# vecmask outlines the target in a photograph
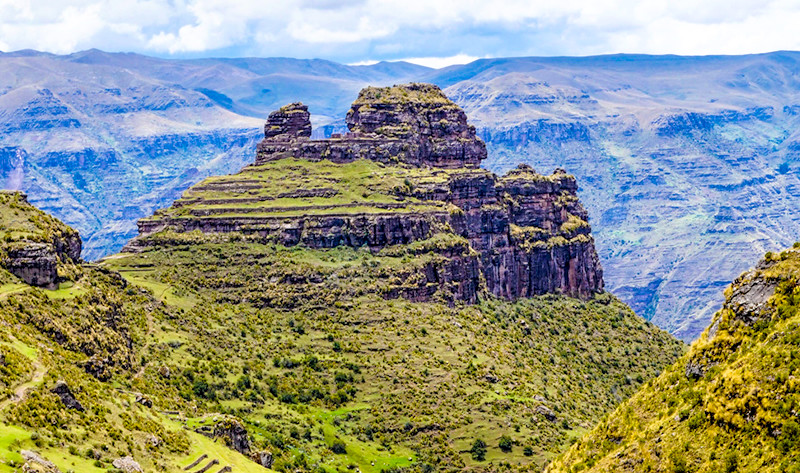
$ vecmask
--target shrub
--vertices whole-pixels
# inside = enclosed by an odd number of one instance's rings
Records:
[[[733,473],[737,471],[738,467],[738,454],[734,451],[729,451],[723,459],[723,470],[727,473]]]
[[[534,452],[531,446],[525,446],[523,450],[523,454],[526,456],[532,456]]]
[[[346,448],[346,444],[342,441],[341,440],[337,440],[332,443],[331,447],[331,451],[336,454],[346,454],[347,452]]]
[[[509,452],[512,450],[513,446],[513,441],[509,436],[505,435],[503,435],[499,440],[498,447],[504,452]]]
[[[481,439],[476,439],[473,444],[470,450],[471,455],[473,460],[477,461],[481,461],[485,460],[486,451],[487,451],[486,447],[486,443]]]

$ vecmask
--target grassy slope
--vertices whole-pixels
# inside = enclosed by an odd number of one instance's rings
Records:
[[[203,408],[214,411],[226,407],[255,426],[267,426],[262,440],[274,448],[282,444],[283,459],[291,463],[295,449],[305,450],[308,460],[332,465],[354,463],[364,471],[378,471],[381,461],[409,464],[407,457],[446,468],[485,467],[488,463],[474,461],[466,451],[479,436],[489,443],[489,462],[541,466],[622,399],[682,351],[682,346],[607,294],[590,303],[554,295],[516,302],[490,300],[473,307],[382,300],[372,289],[390,269],[414,264],[414,259],[392,250],[378,254],[347,248],[324,250],[257,245],[241,241],[224,241],[219,235],[215,240],[121,256],[105,261],[133,283],[150,289],[166,303],[183,309],[180,328],[170,327],[156,331],[143,356],[149,360],[140,389],[164,390],[155,372],[163,365],[177,372],[189,365],[206,374],[213,391]],[[326,450],[337,435],[348,445],[348,456],[338,459]],[[503,433],[518,442],[509,454],[500,451],[496,444]],[[535,410],[541,404],[555,411],[559,420],[551,423]],[[252,387],[237,388],[240,377],[247,375]],[[171,342],[180,348],[164,350]],[[327,393],[319,399],[312,392]]]
[[[800,349],[800,288],[797,283],[800,272],[800,251],[795,249],[771,256],[753,274],[781,283],[769,304],[776,310],[770,318],[749,325],[742,322],[737,312],[727,307],[715,315],[713,326],[718,325],[715,333],[708,328],[685,356],[626,402],[549,468],[551,472],[580,471],[768,472],[800,472],[800,428],[797,413],[800,408]],[[710,369],[698,380],[687,376],[686,365],[698,361]]]
[[[335,164],[328,161],[314,162],[289,158],[266,163],[260,166],[248,166],[235,175],[210,177],[184,193],[174,206],[157,212],[155,217],[164,216],[178,217],[190,215],[191,211],[213,211],[214,216],[258,215],[265,216],[314,215],[346,212],[357,213],[387,212],[387,204],[418,212],[443,210],[445,204],[435,201],[424,202],[415,198],[398,197],[397,191],[411,192],[410,183],[423,184],[446,183],[451,170],[432,170],[400,165],[390,166],[367,160],[360,160],[345,164]],[[324,192],[322,196],[310,196],[313,191]],[[470,172],[487,173],[480,169]]]
[[[284,471],[343,471],[356,467],[368,473],[394,468],[455,470],[513,468],[538,470],[618,403],[682,352],[682,344],[641,319],[608,294],[587,302],[558,296],[539,297],[514,303],[490,299],[472,307],[382,299],[380,289],[403,280],[397,274],[413,272],[429,258],[442,258],[424,249],[464,243],[442,234],[407,248],[388,248],[376,254],[363,249],[310,250],[252,243],[242,236],[169,233],[170,246],[107,259],[103,264],[59,268],[65,280],[55,292],[29,287],[0,270],[0,343],[9,373],[1,385],[6,396],[27,383],[31,386],[22,401],[6,402],[1,411],[0,471],[12,471],[21,449],[35,448],[66,471],[102,471],[118,456],[131,455],[149,471],[178,471],[204,450],[216,449],[219,460],[242,472],[261,467],[193,431],[227,415],[241,419],[250,434],[255,451],[271,451],[277,459],[273,468]],[[60,379],[65,379],[86,412],[68,411],[49,390]],[[403,175],[360,185],[336,183],[343,195],[370,185],[408,186]],[[474,460],[468,451],[477,437],[488,442],[487,460]],[[338,176],[350,183],[363,178],[363,162]],[[309,186],[309,181],[289,185],[294,169],[272,189]],[[501,434],[514,440],[510,453],[497,448]],[[153,401],[153,410],[134,402],[137,391]],[[346,453],[334,453],[334,445],[342,443]],[[98,373],[99,380],[87,374],[86,366]]]

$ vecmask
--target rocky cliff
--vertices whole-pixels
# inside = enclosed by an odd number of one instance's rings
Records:
[[[73,263],[79,261],[82,243],[78,233],[54,218],[40,211],[28,203],[26,195],[22,193],[2,191],[0,195],[0,206],[1,211],[0,231],[3,235],[0,244],[0,265],[13,274],[29,284],[53,289],[57,286],[59,263]]]
[[[289,156],[303,159],[316,160],[327,159],[340,164],[358,159],[369,159],[389,163],[400,162],[449,168],[478,167],[487,154],[485,144],[476,135],[475,128],[467,123],[467,118],[462,109],[445,97],[437,86],[426,84],[411,84],[401,87],[367,88],[362,90],[345,117],[349,133],[335,134],[329,139],[311,140],[311,122],[307,107],[299,103],[290,104],[270,114],[265,129],[265,138],[258,146],[256,165]]]
[[[577,198],[575,178],[558,169],[548,177],[537,173],[529,166],[522,166],[500,177],[478,167],[487,152],[463,112],[434,85],[412,84],[383,88],[363,89],[347,116],[350,134],[312,141],[308,108],[296,102],[271,114],[265,127],[265,137],[258,147],[256,162],[235,175],[209,179],[188,190],[173,206],[139,222],[140,236],[125,248],[130,251],[167,241],[169,232],[235,233],[257,241],[320,248],[368,246],[373,252],[390,251],[397,245],[410,245],[417,254],[436,255],[416,271],[397,275],[398,283],[384,287],[385,294],[423,301],[443,292],[451,299],[475,302],[482,291],[510,299],[548,293],[561,293],[585,298],[603,290],[602,272],[592,239],[586,213]]]

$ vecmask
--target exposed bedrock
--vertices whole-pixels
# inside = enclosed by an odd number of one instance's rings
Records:
[[[603,290],[603,276],[585,209],[578,200],[576,179],[559,168],[548,177],[523,164],[500,177],[478,167],[486,155],[485,147],[462,111],[435,86],[412,84],[404,86],[364,89],[346,117],[350,133],[324,140],[310,140],[310,118],[306,107],[294,102],[269,115],[265,129],[265,138],[258,146],[256,162],[235,175],[198,184],[171,207],[138,222],[140,236],[125,248],[130,252],[186,240],[169,232],[240,233],[255,241],[320,249],[340,246],[365,247],[376,253],[388,247],[428,241],[432,243],[416,245],[432,257],[403,275],[403,284],[390,290],[387,297],[404,297],[416,301],[429,300],[443,287],[454,299],[474,303],[483,292],[510,299],[558,292],[586,299]],[[288,158],[345,165],[361,158],[385,164],[376,169],[385,176],[366,177],[366,189],[353,196],[352,175],[345,175],[344,167],[318,171],[313,167],[299,169]],[[283,188],[266,191],[275,179],[270,173],[281,168],[297,169],[301,185],[291,192]],[[409,176],[402,185],[382,186],[382,181],[399,172]]]

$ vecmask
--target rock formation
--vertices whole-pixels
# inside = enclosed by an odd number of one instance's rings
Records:
[[[84,408],[78,400],[74,396],[66,382],[60,379],[50,391],[58,396],[65,407],[80,411],[84,411]]]
[[[214,428],[213,437],[224,439],[225,443],[233,449],[247,456],[250,452],[250,444],[247,431],[240,422],[230,419],[226,419],[216,424]]]
[[[24,215],[27,217],[24,222],[27,227],[23,232],[8,233],[6,238],[0,244],[0,265],[27,283],[33,285],[52,289],[56,287],[58,276],[57,267],[59,262],[79,262],[82,244],[79,234],[59,221],[43,213],[28,203],[25,194],[18,192],[4,192],[0,192],[0,199],[11,208],[16,209],[16,214],[7,216],[8,224],[13,224]]]
[[[387,290],[386,297],[403,297],[418,301],[428,300],[445,287],[451,299],[476,303],[482,291],[510,299],[548,293],[561,293],[585,298],[603,290],[602,272],[587,222],[587,214],[577,198],[576,179],[559,169],[548,177],[537,173],[529,166],[521,166],[501,178],[478,167],[487,150],[462,111],[434,85],[414,84],[363,90],[346,117],[351,133],[326,140],[311,140],[308,108],[295,102],[269,115],[263,140],[258,146],[256,162],[236,175],[209,179],[186,192],[173,206],[139,222],[140,236],[125,248],[133,252],[149,245],[169,243],[168,232],[234,233],[286,246],[304,245],[310,248],[369,247],[374,253],[398,245],[409,245],[407,252],[439,255],[399,276],[402,282]],[[357,161],[361,160],[370,166],[371,171],[359,171]],[[317,166],[304,166],[308,161],[321,163]]]
[[[411,84],[399,87],[363,89],[347,114],[346,121],[349,131],[344,136],[334,135],[331,139],[310,140],[311,130],[310,116],[306,106],[295,102],[270,114],[265,129],[265,138],[258,146],[256,165],[290,156],[310,160],[328,159],[334,162],[348,162],[358,159],[369,159],[384,162],[399,162],[448,168],[477,167],[487,155],[485,144],[476,136],[475,128],[467,123],[466,114],[445,96],[437,86],[426,84]]]

